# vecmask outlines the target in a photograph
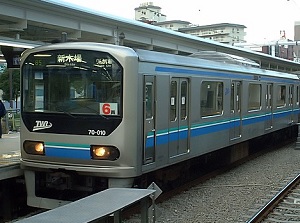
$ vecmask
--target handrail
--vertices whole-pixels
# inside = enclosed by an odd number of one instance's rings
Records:
[[[115,223],[121,222],[121,210],[131,205],[140,201],[141,203],[141,221],[144,223],[148,223],[148,207],[154,202],[150,202],[153,198],[156,190],[150,189],[119,188],[118,188],[112,188],[105,190],[65,205],[45,212],[16,222],[21,223],[41,223],[39,222],[48,223],[56,222],[65,223],[79,223],[92,222],[96,220],[100,220],[105,218],[113,214]]]

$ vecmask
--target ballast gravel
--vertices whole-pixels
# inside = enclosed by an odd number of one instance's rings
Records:
[[[296,142],[282,148],[274,150],[236,167],[228,171],[194,187],[162,203],[156,205],[157,212],[156,221],[158,223],[229,223],[246,222],[255,214],[259,207],[266,203],[281,188],[293,177],[297,175],[300,171],[300,150],[296,149]],[[133,218],[125,222],[138,222]]]

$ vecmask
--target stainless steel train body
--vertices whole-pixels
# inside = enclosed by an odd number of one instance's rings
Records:
[[[248,66],[232,65],[194,58],[142,50],[134,50],[126,47],[93,43],[61,43],[28,50],[22,55],[21,66],[22,85],[21,165],[24,170],[28,195],[28,204],[36,207],[52,208],[65,203],[64,199],[56,196],[46,196],[43,191],[47,188],[51,195],[57,195],[57,191],[80,190],[91,192],[96,188],[105,187],[131,187],[134,179],[146,173],[183,161],[287,127],[298,122],[299,108],[299,79],[296,75],[265,70]]]

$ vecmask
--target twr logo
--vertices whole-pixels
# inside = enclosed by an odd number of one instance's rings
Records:
[[[47,129],[52,127],[52,123],[48,121],[44,121],[36,120],[36,124],[33,128],[33,131],[39,131],[37,130]]]

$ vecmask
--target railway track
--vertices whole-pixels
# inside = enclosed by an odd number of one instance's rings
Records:
[[[231,169],[257,157],[266,153],[270,150],[274,150],[278,147],[279,148],[292,142],[289,140],[285,140],[285,141],[272,146],[269,147],[265,146],[265,149],[255,153],[251,155],[233,163],[230,165],[223,166],[207,172],[208,173],[202,174],[201,174],[193,180],[186,182],[182,185],[178,186],[167,192],[165,190],[163,194],[160,195],[156,201],[156,203],[160,203],[173,197],[179,194],[189,190],[194,187],[194,186],[202,183],[219,175],[230,170]],[[140,214],[139,205],[135,206],[137,207],[133,206],[132,208],[126,209],[122,212],[122,217],[130,222],[134,222],[139,220],[140,218]],[[159,218],[160,214],[158,209],[157,216],[155,217]],[[35,215],[36,213],[34,212],[27,216]],[[248,219],[249,218],[249,214],[247,218]],[[299,199],[300,199],[300,195],[299,194]],[[40,212],[39,210],[38,213]]]
[[[280,222],[282,223],[287,222],[291,223],[292,222],[300,222],[300,173],[296,177],[289,181],[287,185],[282,189],[265,205],[259,209],[259,211],[246,223],[256,223],[260,222],[269,223]]]
[[[229,165],[223,166],[207,172],[207,173],[200,175],[194,179],[177,186],[177,187],[164,192],[160,195],[156,201],[156,204],[164,202],[178,195],[187,191],[200,184],[202,184],[206,181],[233,169],[241,165],[267,153],[271,150],[281,149],[281,147],[290,145],[294,140],[286,140],[274,146],[264,148],[265,149],[250,155],[233,163]],[[137,222],[140,218],[138,207],[134,209],[127,211],[129,212],[124,212],[124,216],[127,221],[124,222],[128,223]],[[158,210],[156,218],[161,218]],[[276,186],[276,188],[283,188],[281,183],[280,186]],[[300,190],[299,192],[299,205],[300,203]],[[250,215],[245,219],[248,219]],[[300,174],[299,177],[300,179]]]

